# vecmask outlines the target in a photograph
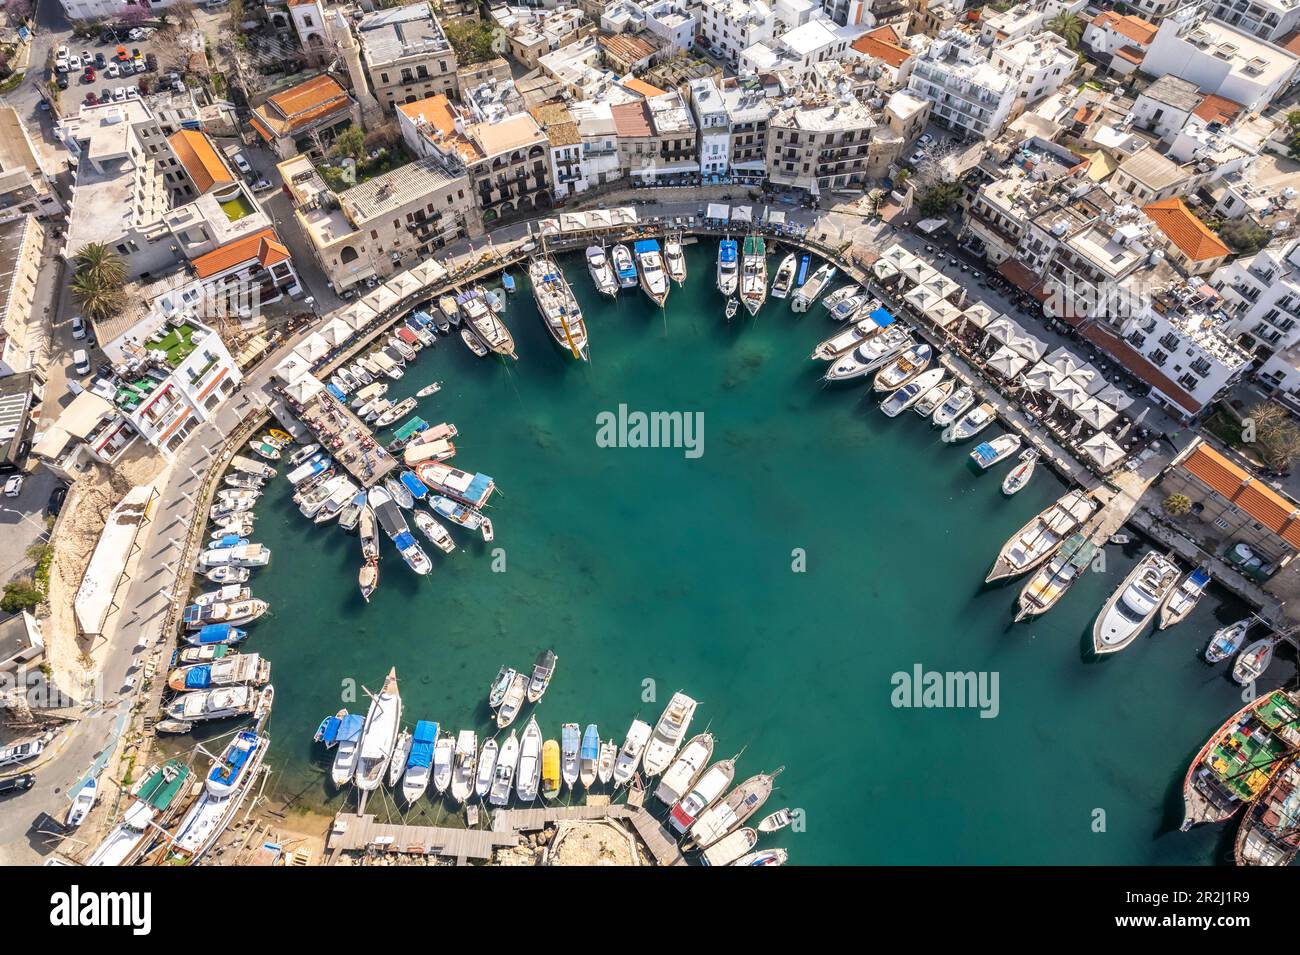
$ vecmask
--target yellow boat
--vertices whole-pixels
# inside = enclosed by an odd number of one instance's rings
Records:
[[[543,745],[542,764],[541,795],[546,799],[553,799],[559,794],[561,777],[560,765],[561,759],[561,751],[559,743],[553,739],[547,739]]]
[[[274,441],[282,446],[286,446],[294,441],[293,436],[283,430],[275,429],[270,429],[268,433]]]

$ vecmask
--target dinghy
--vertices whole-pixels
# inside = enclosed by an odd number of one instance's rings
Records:
[[[477,798],[483,799],[491,789],[494,777],[498,752],[498,744],[494,738],[488,738],[482,745],[478,759],[474,785],[474,793]]]
[[[725,318],[729,321],[735,316],[739,308],[739,300],[734,297],[728,299],[724,310]]]
[[[1191,612],[1199,601],[1211,579],[1206,569],[1201,566],[1193,569],[1171,593],[1161,608],[1157,628],[1162,630],[1182,622]]]
[[[67,828],[74,829],[81,824],[96,802],[98,794],[97,783],[96,779],[92,777],[85,782],[73,797],[65,822]]]
[[[792,816],[789,808],[784,808],[772,813],[759,822],[757,828],[760,833],[772,833],[785,828],[791,824]]]
[[[1019,463],[1010,470],[1004,479],[1001,486],[1002,493],[1007,496],[1012,496],[1027,486],[1035,471],[1039,455],[1038,451],[1032,448],[1026,450],[1020,455]]]
[[[613,780],[616,788],[628,784],[639,765],[646,746],[652,733],[651,727],[643,721],[637,719],[632,722],[623,745],[619,751],[613,771]]]
[[[416,724],[412,737],[411,746],[404,773],[402,784],[403,797],[408,806],[412,805],[422,797],[426,791],[430,781],[434,746],[438,738],[439,724],[435,722],[420,720]]]
[[[561,738],[561,778],[566,788],[572,791],[579,777],[580,763],[581,730],[578,723],[566,723],[562,725]]]
[[[416,394],[416,398],[422,398],[430,396],[439,392],[442,386],[441,382],[436,381],[420,389]]]
[[[360,567],[358,574],[358,584],[363,600],[367,603],[377,588],[379,581],[378,560],[369,560]]]
[[[501,746],[498,753],[488,801],[494,806],[502,807],[508,804],[519,755],[519,743],[514,730]]]
[[[542,735],[535,718],[531,717],[522,736],[518,766],[516,772],[516,790],[518,798],[524,802],[530,803],[536,800],[541,775]]]

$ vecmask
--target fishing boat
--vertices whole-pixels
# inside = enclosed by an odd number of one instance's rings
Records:
[[[249,447],[254,453],[267,460],[279,460],[282,453],[280,448],[264,440],[258,439],[254,439],[249,442]]]
[[[932,424],[938,427],[945,428],[961,417],[975,404],[976,394],[970,386],[962,385],[935,410],[932,416]]]
[[[717,801],[731,784],[735,774],[735,757],[717,762],[709,767],[699,778],[686,796],[675,804],[670,811],[669,824],[674,831],[680,835],[685,834],[699,816]]]
[[[279,429],[271,428],[268,432],[268,440],[282,448],[286,447],[294,441],[293,436],[287,432]]]
[[[751,853],[730,864],[734,867],[778,866],[784,866],[788,860],[788,851],[780,848],[774,848]]]
[[[792,252],[783,258],[776,269],[770,292],[771,296],[777,299],[784,299],[788,296],[794,281],[797,265],[796,256]]]
[[[421,432],[419,439],[407,444],[403,450],[403,462],[409,467],[413,467],[426,461],[443,461],[454,457],[457,449],[453,443],[445,439],[430,439],[425,436],[425,432]]]
[[[422,501],[428,494],[428,488],[412,470],[404,470],[397,475],[399,483],[409,496],[413,507],[416,502]]]
[[[393,754],[400,725],[402,708],[395,669],[391,667],[379,694],[370,694],[371,700],[362,733],[354,775],[354,783],[361,791],[372,791],[380,785],[386,768]]]
[[[1005,433],[985,442],[978,444],[970,453],[969,458],[982,470],[986,470],[1009,457],[1020,449],[1022,440],[1018,434]]]
[[[1184,621],[1199,601],[1211,579],[1207,569],[1198,566],[1191,571],[1170,594],[1168,598],[1161,606],[1157,625],[1157,629],[1163,630]]]
[[[477,472],[472,473],[452,466],[444,462],[430,461],[416,466],[415,473],[421,482],[433,490],[473,508],[483,508],[497,488],[491,476]]]
[[[680,233],[666,236],[664,250],[664,259],[665,269],[669,277],[680,285],[684,285],[687,275],[687,268],[682,245],[682,238]]]
[[[439,326],[440,330],[444,332],[448,331],[451,325],[459,325],[461,320],[458,303],[454,295],[446,294],[439,297],[437,303],[438,308],[446,321],[447,327]]]
[[[207,571],[203,575],[206,579],[214,583],[224,584],[235,583],[245,583],[251,578],[251,570],[246,567],[227,566],[216,567]]]
[[[259,498],[262,492],[252,489],[224,489],[216,492],[216,499],[227,504],[254,504]]]
[[[580,308],[562,272],[552,259],[546,256],[537,256],[529,262],[529,273],[538,310],[550,335],[559,347],[577,359],[588,360],[589,354],[587,329]]]
[[[492,806],[502,807],[508,804],[519,756],[519,742],[513,729],[509,736],[501,746],[498,753],[491,787],[488,799]]]
[[[65,821],[66,828],[74,829],[81,824],[96,802],[98,794],[97,780],[91,776],[73,795]]]
[[[643,239],[635,242],[633,247],[639,275],[639,281],[641,288],[654,304],[660,307],[664,306],[669,289],[669,279],[665,269],[659,242],[653,239]]]
[[[130,801],[120,819],[90,856],[87,866],[120,866],[133,864],[157,836],[158,828],[181,803],[177,801],[189,788],[192,778],[190,769],[177,759],[171,759],[164,764],[152,766],[129,791]]]
[[[271,556],[270,549],[261,544],[244,544],[235,546],[207,550],[201,553],[198,560],[198,569],[203,570],[221,566],[248,568],[263,567],[269,563]]]
[[[236,454],[230,461],[232,467],[244,473],[252,474],[269,480],[277,475],[277,471],[268,465]]]
[[[165,851],[158,860],[159,864],[194,864],[201,860],[235,818],[254,782],[270,741],[252,732],[241,732],[235,736],[219,757],[214,760],[198,799],[193,803],[172,835]]]
[[[253,490],[260,489],[263,485],[265,481],[261,478],[256,476],[244,474],[240,472],[227,473],[223,478],[223,484],[228,487],[235,489],[244,489]]]
[[[472,792],[475,780],[478,748],[477,737],[473,730],[462,730],[457,735],[454,756],[454,763],[450,788],[451,798],[458,803],[464,803]]]
[[[945,378],[925,392],[912,406],[912,410],[923,418],[929,418],[933,413],[950,395],[958,383],[955,378]]]
[[[619,288],[630,288],[635,286],[638,280],[635,261],[628,247],[622,244],[616,244],[612,248],[610,257]]]
[[[387,774],[388,778],[387,783],[390,788],[396,788],[405,771],[411,750],[413,737],[409,730],[402,730],[398,736],[388,766]]]
[[[790,825],[792,821],[792,814],[788,808],[783,808],[770,814],[762,819],[757,826],[757,830],[761,833],[771,833],[779,831]]]
[[[218,644],[232,645],[242,642],[247,636],[247,631],[227,624],[210,624],[197,631],[184,634],[183,639],[192,646],[204,646]]]
[[[1039,456],[1038,450],[1030,448],[1022,452],[1019,458],[1019,463],[1008,472],[1003,481],[1001,487],[1002,493],[1006,496],[1013,496],[1027,486],[1034,473]]]
[[[628,784],[640,764],[644,751],[652,733],[652,728],[643,721],[636,719],[632,722],[624,742],[618,753],[613,772],[613,780],[616,788]]]
[[[825,262],[798,288],[791,300],[791,310],[799,313],[806,312],[832,281],[837,273],[837,269],[830,262]]]
[[[913,380],[887,395],[880,403],[881,410],[887,417],[895,417],[918,401],[942,379],[945,371],[941,368],[934,368],[926,371]]]
[[[729,321],[735,316],[739,308],[739,299],[733,297],[727,300],[724,310],[725,318]]]
[[[288,480],[291,485],[299,486],[329,470],[333,463],[332,458],[324,454],[317,454],[288,473]]]
[[[1265,790],[1287,756],[1300,745],[1300,692],[1277,689],[1249,702],[1230,717],[1207,741],[1190,764],[1183,783],[1184,814],[1181,829],[1187,831],[1197,824],[1224,822]]]
[[[167,685],[172,691],[185,692],[231,686],[262,686],[270,682],[271,662],[255,654],[229,653],[214,661],[187,665],[176,668],[168,674]]]
[[[558,658],[552,650],[547,649],[540,652],[535,660],[527,691],[527,699],[529,703],[538,703],[548,688],[554,673]]]
[[[358,530],[363,558],[367,561],[378,561],[379,553],[375,513],[370,501],[373,495],[368,492],[367,505],[363,508],[358,521]]]
[[[361,513],[365,509],[367,501],[367,492],[359,489],[339,513],[338,518],[339,525],[346,531],[350,532],[356,529]]]
[[[578,723],[564,723],[561,730],[560,753],[561,758],[560,777],[564,784],[569,790],[573,790],[579,776],[580,764],[581,730]]]
[[[579,777],[584,787],[589,790],[595,783],[598,775],[600,742],[598,730],[596,724],[588,724],[582,738],[579,756],[580,760]]]
[[[382,428],[391,425],[416,408],[416,398],[408,397],[393,405],[376,417],[374,421],[375,428]]]
[[[1238,866],[1266,866],[1281,867],[1291,865],[1300,847],[1300,751],[1283,760],[1271,783],[1250,802],[1243,817],[1234,846],[1235,861]]]
[[[901,387],[921,375],[928,365],[933,355],[933,349],[928,343],[922,342],[911,347],[892,362],[878,371],[873,382],[874,390],[883,392],[894,390]]]
[[[720,240],[716,269],[716,284],[719,291],[724,297],[731,298],[738,290],[738,247],[736,241],[728,237]]]
[[[253,713],[257,706],[258,696],[254,688],[246,685],[239,685],[186,692],[179,694],[162,709],[167,719],[188,724],[246,716]]]
[[[433,749],[438,737],[439,723],[421,720],[416,723],[411,739],[409,754],[406,759],[402,780],[402,795],[408,806],[412,805],[422,797],[427,790],[430,781],[433,756]]]
[[[460,329],[460,337],[462,341],[466,346],[476,357],[483,358],[489,354],[489,350],[471,330],[467,326]]]
[[[758,840],[758,833],[754,828],[744,827],[729,834],[701,853],[700,861],[703,866],[726,866],[732,864],[753,850]]]
[[[672,697],[660,717],[646,746],[642,762],[643,769],[647,777],[656,776],[665,770],[673,760],[684,738],[698,704],[695,700],[679,690]]]
[[[1205,652],[1206,661],[1213,664],[1221,662],[1233,656],[1242,646],[1246,636],[1254,621],[1253,617],[1237,621],[1216,631]]]
[[[760,234],[750,234],[745,237],[742,255],[740,285],[740,300],[751,315],[755,315],[765,300],[767,293],[767,265],[765,240]]]
[[[521,739],[519,760],[516,772],[516,793],[521,801],[530,803],[536,800],[541,775],[542,735],[535,718],[531,717]]]
[[[333,491],[317,510],[313,518],[314,523],[321,524],[337,518],[350,504],[356,497],[358,492],[357,485],[348,478],[340,478]]]
[[[226,533],[219,536],[214,535],[209,539],[210,549],[218,549],[228,547],[247,545],[249,541],[247,538],[235,533]]]
[[[663,774],[653,794],[659,801],[669,806],[673,805],[690,790],[700,776],[712,755],[714,750],[714,738],[711,733],[705,732],[691,738]]]
[[[497,706],[496,722],[499,729],[507,728],[516,718],[526,699],[529,679],[526,674],[511,670],[512,676]]]
[[[1239,685],[1247,685],[1253,682],[1265,672],[1272,661],[1275,646],[1277,642],[1276,638],[1266,637],[1246,646],[1240,653],[1235,661],[1232,673],[1233,678]]]
[[[996,408],[990,403],[984,402],[964,415],[943,430],[941,437],[945,443],[958,443],[972,438],[996,419]]]
[[[328,750],[335,747],[338,742],[338,734],[344,719],[349,715],[347,709],[345,708],[339,710],[335,715],[324,718],[318,726],[313,736],[313,743],[323,743]]]
[[[1177,565],[1166,555],[1153,550],[1142,558],[1108,600],[1097,617],[1093,629],[1093,649],[1097,654],[1114,653],[1126,648],[1150,622],[1177,582],[1179,574]]]
[[[365,726],[366,718],[359,714],[349,714],[344,717],[338,729],[336,753],[331,767],[331,779],[336,788],[340,788],[352,779],[357,765],[362,735]]]
[[[765,802],[770,796],[775,778],[784,770],[782,766],[769,774],[758,774],[741,783],[723,799],[703,812],[692,825],[683,844],[683,850],[706,849],[715,844],[734,829],[744,824]]]
[[[193,606],[205,606],[220,602],[225,603],[236,602],[249,599],[251,595],[251,589],[235,584],[225,586],[213,591],[209,591],[198,595],[193,598]]]
[[[606,785],[611,782],[618,752],[617,744],[612,740],[601,743],[599,753],[597,772],[599,781]]]
[[[378,522],[396,546],[410,569],[420,575],[426,575],[431,571],[432,565],[428,557],[410,533],[409,527],[398,509],[392,492],[401,489],[397,482],[390,480],[382,487],[372,487],[369,492],[369,503],[374,510]]]
[[[882,367],[914,344],[911,334],[902,324],[893,324],[878,334],[873,335],[836,360],[822,378],[829,383],[848,381],[862,377]]]
[[[1097,502],[1082,490],[1072,490],[1065,494],[1031,519],[1005,542],[985,580],[986,583],[1027,573],[1049,558],[1061,545],[1068,536],[1080,528],[1098,507]]]
[[[449,734],[441,734],[435,743],[434,750],[432,780],[436,791],[440,794],[445,794],[450,786],[454,769],[455,751],[455,739]]]
[[[477,760],[473,791],[476,798],[482,800],[488,794],[491,789],[495,773],[498,750],[498,744],[494,738],[489,738],[484,741]]]
[[[602,245],[592,245],[587,248],[585,254],[588,270],[597,291],[612,297],[616,297],[619,290],[618,279]]]
[[[1042,614],[1053,607],[1081,574],[1091,566],[1098,551],[1097,547],[1080,533],[1075,533],[1068,538],[1046,564],[1042,565],[1021,590],[1018,600],[1017,622],[1027,617]]]
[[[559,743],[552,739],[546,739],[542,749],[541,794],[543,799],[550,800],[556,798],[560,792],[561,780],[561,748]]]
[[[497,314],[491,309],[485,296],[479,289],[462,298],[460,303],[466,326],[490,352],[502,356],[517,359],[516,347],[512,334]]]

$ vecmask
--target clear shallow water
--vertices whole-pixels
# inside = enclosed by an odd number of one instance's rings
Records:
[[[272,615],[256,625],[248,647],[272,658],[277,695],[271,730],[281,789],[316,807],[339,809],[310,738],[320,718],[338,709],[344,680],[377,688],[391,664],[397,667],[408,722],[433,718],[447,730],[487,730],[486,685],[503,663],[527,669],[539,648],[555,647],[559,671],[537,714],[546,736],[557,738],[563,721],[598,722],[602,737],[622,739],[633,716],[652,722],[679,687],[701,700],[691,732],[708,726],[719,736],[717,758],[745,749],[737,777],[787,766],[764,813],[786,805],[805,809],[808,829],[761,842],[789,847],[794,864],[871,863],[1213,863],[1230,853],[1230,828],[1179,833],[1181,776],[1205,737],[1239,705],[1239,688],[1196,657],[1215,627],[1241,614],[1210,594],[1187,622],[1097,664],[1083,653],[1094,614],[1144,549],[1107,547],[1108,573],[1086,575],[1051,613],[1030,624],[1010,624],[1020,584],[985,588],[982,580],[1004,539],[1064,490],[1043,467],[1023,493],[1006,500],[998,488],[1007,463],[982,475],[912,412],[888,420],[863,396],[867,386],[824,390],[808,353],[834,329],[820,305],[802,317],[771,299],[755,319],[726,324],[713,282],[714,242],[688,248],[690,280],[672,291],[663,316],[635,289],[611,301],[595,294],[579,256],[564,262],[589,324],[593,359],[586,368],[563,358],[547,336],[522,278],[505,317],[519,345],[519,363],[475,359],[455,336],[422,353],[388,397],[401,398],[438,379],[445,387],[420,403],[419,415],[459,426],[457,466],[494,475],[500,488],[490,507],[507,570],[494,574],[489,547],[453,527],[460,548],[448,559],[428,546],[436,570],[417,579],[384,540],[380,589],[367,607],[356,590],[359,542],[336,527],[304,523],[281,476],[260,504],[256,537],[274,550],[274,561],[254,578],[255,593],[272,601]],[[920,663],[926,670],[999,672],[1000,713],[982,720],[975,709],[895,709],[890,676]],[[625,403],[631,410],[704,412],[704,454],[692,461],[679,449],[600,448],[596,444],[597,415]],[[411,821],[447,820],[426,798]],[[793,548],[806,552],[806,573],[791,572]],[[646,679],[656,682],[658,702],[641,702]],[[1105,811],[1105,833],[1092,832],[1096,809]]]

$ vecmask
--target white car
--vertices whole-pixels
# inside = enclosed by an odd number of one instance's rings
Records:
[[[934,138],[929,134],[922,134],[918,141],[920,146],[927,146],[934,142]]]
[[[113,89],[112,98],[113,102],[121,102],[125,100],[127,96],[127,87],[118,87]]]
[[[73,54],[67,59],[67,68],[69,72],[79,72],[82,67],[81,56]]]
[[[250,176],[253,171],[251,166],[243,156],[239,153],[235,153],[232,159],[233,163],[241,174],[245,176]]]
[[[120,77],[120,69],[118,63],[114,62],[110,62],[104,71],[105,78],[114,79]]]
[[[4,485],[4,495],[7,497],[17,497],[20,495],[24,479],[22,475],[15,474],[8,478]]]

